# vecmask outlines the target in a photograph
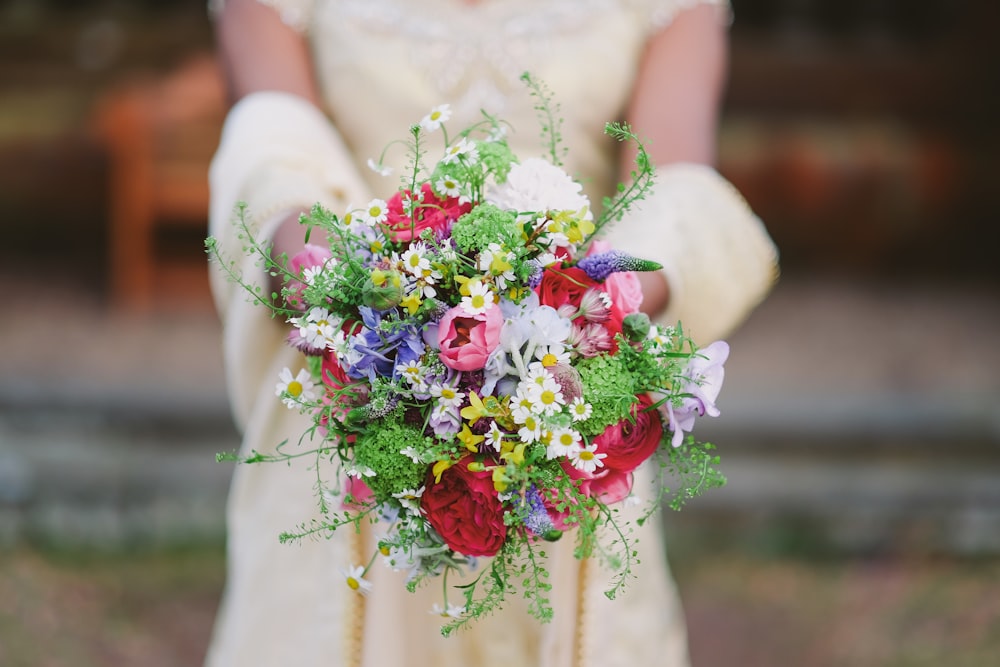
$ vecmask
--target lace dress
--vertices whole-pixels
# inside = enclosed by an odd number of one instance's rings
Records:
[[[266,237],[280,212],[321,202],[338,212],[394,191],[397,179],[380,177],[363,165],[437,104],[450,103],[455,114],[449,125],[462,128],[484,108],[512,123],[511,148],[522,157],[543,153],[533,101],[518,77],[527,70],[548,85],[561,106],[567,169],[582,181],[595,203],[614,186],[614,143],[603,135],[604,122],[621,117],[646,40],[692,2],[677,0],[487,0],[474,4],[450,0],[268,0],[288,23],[305,32],[310,41],[328,117],[288,95],[261,92],[244,99],[231,111],[212,170],[211,231],[228,257],[239,257],[242,245],[231,223],[234,204],[247,201],[251,227]],[[548,549],[555,620],[543,626],[527,614],[524,603],[513,598],[502,611],[447,639],[439,636],[440,619],[429,611],[443,599],[436,583],[407,594],[401,577],[377,562],[368,575],[375,586],[366,598],[348,589],[341,569],[366,564],[375,545],[377,525],[357,533],[341,528],[332,538],[281,546],[276,536],[309,521],[317,510],[312,486],[317,473],[305,461],[290,465],[249,465],[236,468],[228,508],[228,581],[207,663],[210,667],[280,665],[349,667],[630,666],[674,667],[688,664],[683,619],[655,521],[636,531],[642,562],[632,567],[637,576],[616,601],[606,600],[607,575],[596,562],[579,563],[572,556],[573,539],[568,535]],[[657,190],[641,211],[613,231],[615,245],[665,263],[675,297],[667,318],[683,317],[686,329],[711,339],[735,325],[766,291],[775,275],[775,251],[763,229],[736,193],[709,168],[689,166],[663,175]],[[284,344],[284,327],[247,301],[240,289],[213,272],[213,288],[224,323],[224,352],[235,419],[245,435],[243,449],[264,452],[306,430],[306,418],[284,408],[273,392],[281,368],[302,368],[302,356]],[[725,267],[721,274],[704,271],[708,265]],[[247,263],[247,276],[260,270]]]

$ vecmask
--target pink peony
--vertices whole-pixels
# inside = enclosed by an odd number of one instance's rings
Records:
[[[438,324],[438,342],[440,346],[440,360],[449,368],[460,371],[469,371],[483,369],[489,356],[499,344],[503,317],[499,307],[494,306],[477,315],[469,315],[462,307],[452,307],[444,316]]]

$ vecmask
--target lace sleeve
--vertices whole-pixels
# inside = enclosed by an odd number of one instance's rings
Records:
[[[305,32],[309,27],[317,0],[256,0],[262,4],[272,7],[278,12],[283,22],[300,32]],[[209,13],[213,16],[222,10],[226,0],[208,0]]]

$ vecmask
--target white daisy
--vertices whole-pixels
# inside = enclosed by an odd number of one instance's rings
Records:
[[[340,568],[340,572],[345,578],[347,586],[351,589],[366,596],[371,591],[373,586],[371,582],[363,578],[365,572],[365,568],[361,566],[347,568],[349,569]]]
[[[485,444],[492,447],[496,452],[500,452],[501,450],[503,439],[506,434],[501,430],[495,421],[491,423],[490,430],[485,435]]]
[[[440,162],[446,164],[450,164],[456,162],[461,158],[467,163],[475,163],[478,159],[478,154],[475,143],[464,137],[450,146],[446,150],[445,155]]]
[[[471,315],[476,315],[484,313],[494,306],[494,297],[488,285],[478,280],[474,280],[467,283],[469,294],[463,297],[459,305],[461,306],[463,310]]]
[[[458,606],[447,603],[445,608],[441,608],[437,603],[435,603],[429,613],[444,617],[457,618],[466,612],[466,607],[462,606]]]
[[[435,184],[435,190],[439,195],[448,197],[457,198],[462,194],[461,185],[459,182],[449,177],[446,176],[439,179]]]
[[[544,429],[541,420],[535,414],[529,414],[525,419],[521,427],[518,431],[518,435],[521,441],[529,443],[537,441],[541,438]]]
[[[431,132],[440,128],[442,124],[448,120],[451,116],[450,104],[443,104],[433,108],[420,122],[420,126],[426,131]]]
[[[551,439],[546,450],[547,458],[552,459],[562,456],[572,456],[581,446],[581,436],[577,431],[567,428],[560,428],[553,431]]]
[[[385,222],[388,215],[387,203],[381,199],[372,199],[364,208],[357,212],[357,219],[369,226],[374,226]]]
[[[576,450],[571,455],[571,460],[574,467],[579,470],[586,473],[593,473],[597,468],[604,467],[602,459],[606,458],[607,454],[596,452],[597,445],[592,443],[590,446],[582,446]]]
[[[298,328],[300,334],[311,347],[322,349],[336,342],[340,329],[337,322],[329,311],[320,307],[314,307],[303,317],[291,319],[290,322]]]
[[[420,512],[420,499],[425,489],[424,485],[417,489],[405,489],[401,492],[392,494],[400,503],[403,507],[413,512]]]
[[[276,395],[282,398],[282,402],[289,408],[297,408],[316,399],[315,386],[307,369],[302,369],[294,376],[289,368],[285,367],[279,375],[279,381],[276,385]]]
[[[437,399],[439,404],[444,407],[460,407],[465,398],[465,394],[456,390],[451,386],[440,384],[434,384],[429,389],[429,393]]]
[[[417,277],[424,277],[425,273],[429,275],[431,271],[430,261],[426,256],[427,249],[425,243],[419,242],[413,244],[401,255],[400,260],[405,271]]]
[[[570,411],[573,421],[582,421],[588,419],[591,415],[593,410],[591,405],[584,401],[582,397],[576,397],[569,406]]]

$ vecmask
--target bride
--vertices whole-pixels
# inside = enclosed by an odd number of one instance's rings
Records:
[[[214,2],[219,48],[234,100],[211,171],[211,232],[225,256],[242,256],[242,241],[231,220],[236,202],[246,202],[251,231],[274,242],[275,254],[295,255],[305,241],[297,215],[318,202],[338,213],[397,187],[364,165],[434,106],[449,102],[456,126],[467,126],[483,108],[511,123],[510,147],[522,158],[543,153],[533,101],[518,78],[526,70],[548,85],[561,109],[567,170],[584,184],[593,203],[609,192],[631,161],[602,133],[605,121],[625,118],[645,142],[659,169],[655,190],[607,236],[616,247],[664,264],[661,273],[643,274],[644,310],[667,323],[680,319],[697,340],[710,341],[729,332],[763,298],[776,276],[776,252],[763,227],[732,187],[711,168],[719,102],[725,75],[727,3],[718,0],[227,0]],[[375,537],[343,528],[328,540],[280,546],[277,535],[308,521],[315,512],[314,473],[305,465],[238,466],[228,502],[228,580],[207,662],[210,667],[287,665],[472,667],[524,665],[676,666],[688,664],[683,618],[655,521],[638,530],[642,562],[624,596],[612,603],[603,597],[605,580],[597,563],[575,561],[570,539],[554,544],[549,560],[555,619],[540,626],[518,600],[447,640],[438,634],[441,619],[429,613],[440,593],[425,588],[409,595],[395,573],[377,565],[368,575],[372,588],[365,597],[349,588],[344,572],[368,559]],[[224,350],[233,415],[244,434],[243,452],[264,452],[307,429],[306,418],[284,408],[273,392],[281,368],[302,368],[301,356],[284,343],[286,330],[215,270],[212,287],[224,326]],[[248,262],[243,273],[265,284],[261,269]]]

